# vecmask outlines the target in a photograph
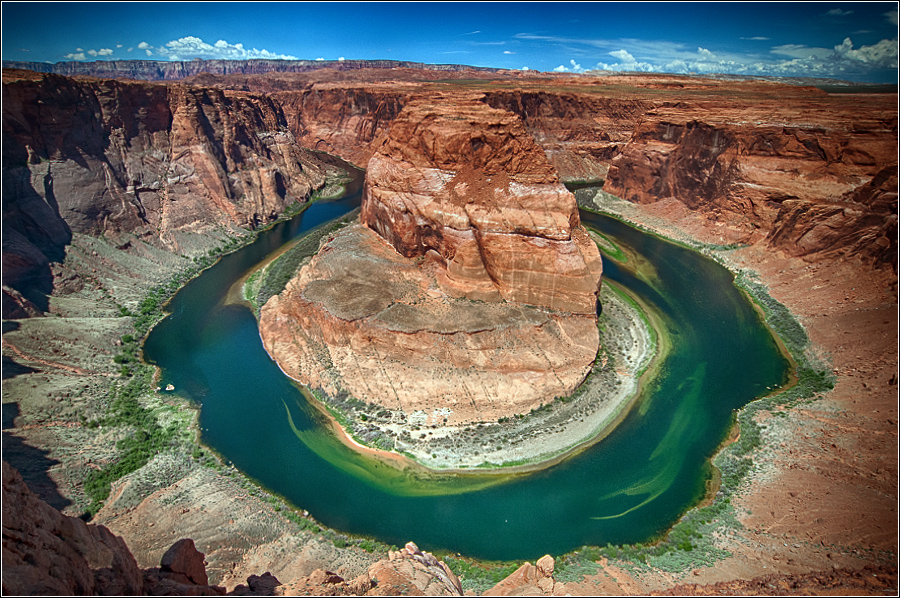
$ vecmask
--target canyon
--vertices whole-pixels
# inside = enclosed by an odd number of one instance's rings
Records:
[[[3,69],[3,169],[4,459],[17,466],[31,489],[66,514],[82,516],[89,502],[82,487],[86,474],[116,461],[115,445],[127,428],[92,428],[84,422],[102,417],[121,364],[113,362],[149,291],[221,249],[303,204],[339,175],[315,150],[328,151],[360,166],[424,176],[396,166],[414,151],[399,136],[408,113],[432,98],[456,99],[446,104],[514,114],[545,157],[522,186],[547,184],[554,168],[562,181],[594,181],[604,191],[585,201],[665,235],[702,243],[737,268],[756,272],[774,297],[796,314],[820,352],[830,356],[837,379],[834,389],[797,406],[761,415],[764,457],[737,501],[743,529],[721,543],[733,555],[717,565],[633,575],[620,565],[602,560],[584,582],[564,584],[569,593],[641,593],[666,590],[681,582],[708,583],[827,570],[849,571],[896,562],[897,440],[897,115],[895,94],[831,93],[809,86],[660,75],[563,76],[486,71],[430,71],[396,68],[223,75],[191,72],[189,78],[163,83],[101,79],[86,71],[80,78]],[[187,441],[117,481],[95,520],[126,539],[139,568],[155,567],[176,538],[189,536],[205,555],[210,582],[231,589],[266,570],[283,580],[307,578],[317,569],[337,571],[343,579],[356,579],[388,552],[369,553],[351,539],[329,540],[304,517],[302,528],[258,491],[249,491],[238,474],[192,455]],[[468,285],[493,280],[474,259],[433,284],[472,299],[520,292],[512,285]],[[447,260],[446,246],[408,226],[390,246],[425,258]],[[167,398],[141,397],[162,419],[178,417],[190,426],[191,414]],[[575,314],[594,309],[586,293],[565,304]],[[356,243],[378,244],[370,225],[353,229]],[[366,223],[385,222],[387,212],[373,204]],[[436,162],[428,168],[460,172],[453,164]],[[570,211],[546,222],[570,224]],[[491,188],[483,178],[465,183]],[[475,213],[472,222],[491,220]]]

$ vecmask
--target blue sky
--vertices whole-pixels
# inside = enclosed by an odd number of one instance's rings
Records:
[[[871,82],[896,82],[898,49],[897,2],[818,2],[652,3],[469,2],[455,3],[342,3],[338,2],[262,3],[2,2],[2,58],[46,62],[126,59],[189,60],[194,58],[387,59],[548,71],[582,72],[592,70],[719,73],[825,77]]]

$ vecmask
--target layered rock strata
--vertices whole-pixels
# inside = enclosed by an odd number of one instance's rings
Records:
[[[333,393],[343,390],[357,398],[405,413],[442,411],[437,421],[451,424],[495,419],[529,410],[552,398],[571,393],[589,371],[597,352],[596,301],[602,268],[598,250],[580,225],[575,201],[515,115],[488,107],[476,97],[464,96],[443,102],[413,101],[405,107],[369,164],[360,225],[351,226],[325,242],[320,251],[260,313],[260,329],[267,349],[291,377]]]
[[[278,104],[261,95],[170,85],[115,81],[75,80],[59,76],[3,70],[3,283],[30,298],[29,290],[36,287],[46,295],[52,288],[49,264],[62,261],[73,234],[121,236],[124,248],[135,237],[179,255],[198,257],[225,240],[278,217],[290,205],[308,200],[313,190],[324,185],[327,167],[294,140]]]

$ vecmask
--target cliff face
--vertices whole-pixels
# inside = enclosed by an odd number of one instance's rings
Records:
[[[630,139],[636,123],[646,111],[653,107],[653,102],[643,98],[598,97],[597,95],[567,91],[562,92],[515,90],[511,91],[492,91],[486,94],[485,102],[493,107],[512,111],[521,117],[527,129],[544,150],[551,163],[564,179],[582,181],[601,181],[606,178],[610,162],[622,149]]]
[[[269,98],[246,93],[116,81],[79,81],[57,76],[5,70],[3,90],[3,283],[11,286],[46,285],[49,262],[61,261],[72,234],[130,233],[180,255],[204,253],[209,243],[204,236],[223,239],[225,230],[254,226],[276,218],[291,203],[305,201],[324,180],[324,167],[291,136],[280,106]]]
[[[816,260],[854,255],[875,266],[896,263],[896,178],[889,175],[896,172],[897,116],[888,97],[863,97],[851,102],[810,91],[791,101],[764,100],[751,104],[737,98],[731,105],[689,104],[656,108],[645,113],[629,141],[611,162],[605,191],[636,203],[650,203],[673,197],[708,218],[762,232],[770,246]]]
[[[328,86],[311,87],[298,91],[275,92],[271,96],[282,108],[289,129],[304,147],[335,154],[354,164],[365,166],[372,154],[376,140],[383,134],[400,112],[408,98],[408,93],[387,89],[374,90],[355,88],[346,89]]]
[[[361,217],[362,226],[350,227],[329,240],[278,296],[273,297],[260,312],[260,330],[267,349],[290,376],[333,393],[343,389],[355,397],[412,415],[416,411],[442,413],[436,420],[451,424],[482,421],[524,412],[549,399],[570,393],[583,379],[595,358],[599,341],[595,314],[601,267],[598,250],[580,225],[574,197],[562,186],[548,161],[514,114],[487,107],[478,97],[454,96],[435,101],[434,97],[408,103],[369,163]]]
[[[486,107],[478,98],[453,97],[442,101],[431,97],[408,104],[406,109],[392,124],[390,133],[370,161],[361,219],[404,256],[412,259],[435,251],[446,264],[446,277],[441,287],[451,295],[491,301],[503,300],[530,304],[573,313],[594,314],[600,270],[598,251],[581,227],[573,196],[563,187],[550,163],[514,114]]]

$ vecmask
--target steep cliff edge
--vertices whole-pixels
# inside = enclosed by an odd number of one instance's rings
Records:
[[[726,105],[704,101],[658,107],[645,113],[621,152],[611,160],[605,191],[632,202],[647,204],[674,198],[704,217],[745,230],[745,241],[762,242],[793,255],[817,260],[848,256],[878,267],[896,265],[897,184],[896,179],[897,120],[896,96],[831,96],[815,90],[795,90],[791,103],[763,95],[753,101],[738,96]]]
[[[457,425],[523,413],[555,397],[568,394],[585,378],[597,353],[596,303],[601,271],[599,252],[580,225],[576,204],[516,115],[488,107],[477,96],[453,96],[438,100],[432,97],[408,103],[369,163],[360,225],[352,226],[329,239],[279,296],[272,297],[260,312],[260,328],[265,346],[289,375],[333,394],[345,391],[356,398],[392,409],[402,421],[419,411],[438,424]]]
[[[289,131],[280,106],[266,96],[180,86],[100,80],[75,80],[58,76],[5,70],[3,76],[3,283],[36,302],[52,289],[50,262],[60,262],[73,233],[95,236],[126,233],[178,255],[197,256],[230,237],[278,217],[289,205],[304,201],[324,182],[326,167],[297,143]]]

